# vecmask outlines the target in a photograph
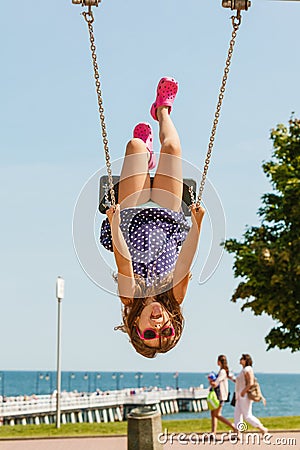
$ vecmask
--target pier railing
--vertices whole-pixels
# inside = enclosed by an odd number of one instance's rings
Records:
[[[207,397],[208,389],[199,388],[155,390],[149,391],[142,389],[131,390],[127,389],[116,391],[99,392],[90,394],[70,393],[62,393],[61,400],[61,412],[110,408],[118,406],[123,407],[131,405],[152,405],[167,401],[182,400],[205,400]],[[54,413],[56,410],[56,396],[54,395],[42,395],[27,397],[9,397],[0,404],[0,418],[30,415],[34,415]]]

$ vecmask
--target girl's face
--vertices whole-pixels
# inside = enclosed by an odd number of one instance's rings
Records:
[[[146,299],[144,307],[138,319],[136,324],[142,336],[146,329],[150,329],[154,330],[159,334],[161,329],[171,325],[170,317],[169,314],[161,304],[151,297],[151,298]],[[163,342],[167,339],[173,339],[160,336],[162,337],[149,340],[151,339],[144,340],[145,344],[150,347],[159,348]]]
[[[240,363],[242,366],[244,368],[246,364],[246,362],[241,356],[240,361]]]

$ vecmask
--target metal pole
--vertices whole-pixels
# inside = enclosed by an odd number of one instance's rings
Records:
[[[89,376],[86,372],[85,375],[84,374],[83,379],[87,381],[87,386],[86,393],[88,393],[89,389]]]
[[[99,387],[100,389],[100,384],[101,374],[97,373],[96,375],[95,373],[95,378],[94,382],[95,386],[95,390],[96,392]],[[99,382],[99,386],[98,384]]]
[[[56,286],[56,295],[58,303],[58,307],[57,330],[57,381],[56,410],[56,428],[60,428],[61,422],[61,303],[64,296],[64,280],[58,276]]]
[[[56,428],[60,428],[61,420],[61,406],[60,402],[61,398],[61,299],[58,299],[58,317],[57,338],[57,382],[56,415]]]
[[[112,379],[116,381],[116,390],[117,388],[117,383],[116,379],[117,381],[116,375],[114,372],[112,375]]]
[[[123,372],[122,374],[121,372],[119,375],[119,390],[121,387],[121,380],[124,376]]]
[[[4,381],[5,377],[4,372],[1,372],[0,376],[1,384],[1,392],[2,400],[3,402],[4,394]]]
[[[52,399],[53,388],[53,384],[52,373],[50,373],[50,393]]]
[[[73,373],[69,373],[69,379],[68,384],[69,392],[73,391],[72,390],[72,381],[75,377],[75,374]]]
[[[180,389],[179,388],[179,384],[178,377],[179,379],[179,374],[177,371],[174,375],[175,380],[176,384],[176,390]]]
[[[157,379],[158,386],[160,389],[161,385],[161,377],[160,373],[156,373],[155,376],[156,381]]]

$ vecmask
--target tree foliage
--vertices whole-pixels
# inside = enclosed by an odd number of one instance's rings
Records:
[[[256,316],[265,313],[273,318],[276,324],[265,338],[268,350],[275,347],[282,349],[289,349],[293,352],[300,349],[300,120],[293,118],[289,121],[289,126],[279,125],[271,131],[271,137],[274,149],[271,160],[262,165],[264,172],[270,180],[273,187],[273,191],[262,196],[262,205],[258,212],[260,219],[260,226],[247,228],[241,241],[234,239],[227,240],[224,245],[227,251],[234,254],[234,277],[243,277],[231,299],[235,303],[239,298],[243,303],[241,309],[250,308]]]

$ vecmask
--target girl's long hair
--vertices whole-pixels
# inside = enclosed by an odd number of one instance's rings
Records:
[[[253,364],[253,362],[251,356],[248,354],[242,354],[242,359],[245,360],[246,364],[245,363],[245,367],[248,366],[252,366]]]
[[[227,359],[225,355],[219,355],[218,358],[218,362],[222,363],[221,364],[221,369],[224,369],[226,372],[228,378],[229,374],[229,371]]]
[[[173,275],[171,274],[158,284],[148,287],[142,277],[136,275],[135,278],[136,283],[134,299],[129,306],[124,306],[122,312],[123,324],[115,328],[115,330],[121,330],[127,333],[133,346],[138,353],[148,358],[154,358],[159,353],[165,353],[172,349],[178,342],[182,333],[184,324],[184,320],[180,306],[175,298],[173,294]],[[169,339],[163,340],[160,348],[153,348],[146,345],[144,340],[139,337],[136,328],[136,323],[145,305],[145,300],[150,297],[155,297],[155,300],[161,304],[168,313],[170,317],[170,320],[175,331],[175,336]],[[156,294],[157,291],[161,293]]]

